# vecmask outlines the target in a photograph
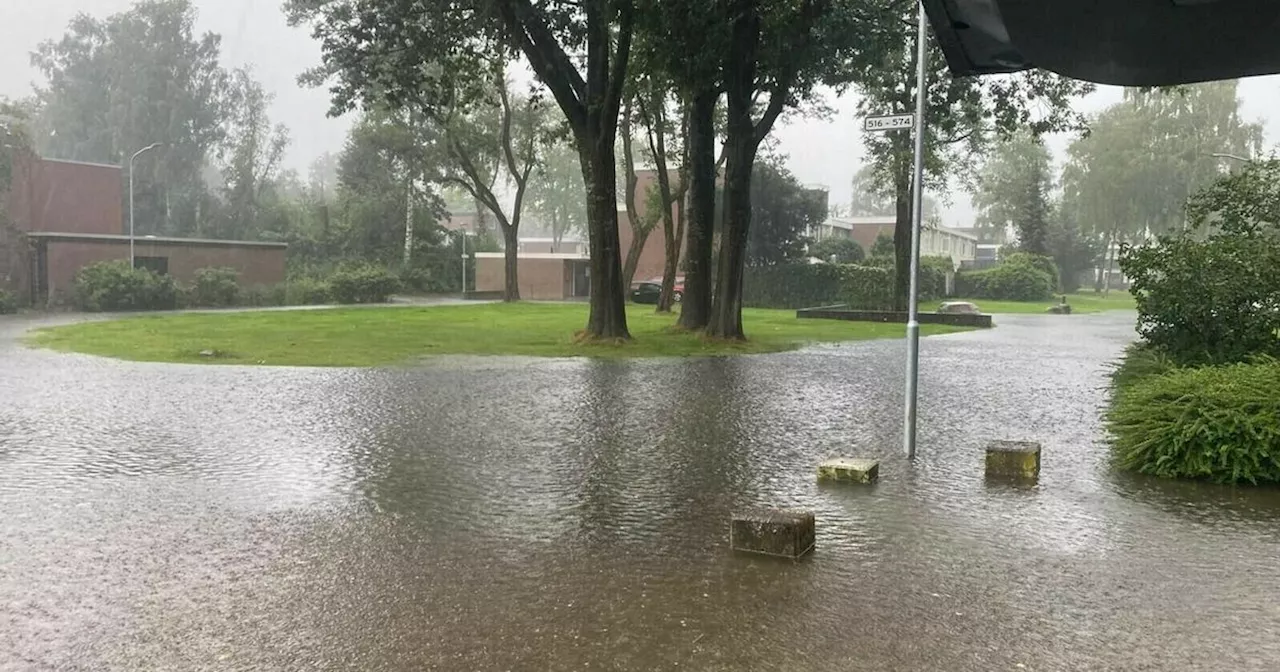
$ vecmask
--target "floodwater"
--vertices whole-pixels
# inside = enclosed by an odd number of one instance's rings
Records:
[[[413,367],[365,370],[188,366],[133,363],[26,349],[14,341],[31,321],[0,320],[0,670],[1126,670],[1276,670],[1280,662],[1280,492],[1173,483],[1116,475],[1108,469],[1098,421],[1107,365],[1132,337],[1132,313],[1062,318],[1001,316],[998,329],[925,339],[921,350],[921,453],[914,467],[900,457],[902,350],[900,342],[869,342],[734,359],[609,361],[444,358]],[[728,549],[728,520],[733,510],[755,505],[804,507],[818,515],[818,549],[799,563],[734,555]],[[1032,490],[984,485],[982,445],[995,437],[1044,442],[1042,482]],[[818,486],[815,464],[833,453],[882,458],[882,482],[872,487]]]

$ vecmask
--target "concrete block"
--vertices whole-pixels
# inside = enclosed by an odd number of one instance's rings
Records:
[[[1039,476],[1041,460],[1041,445],[1035,442],[1021,441],[992,441],[986,448],[985,470],[987,478],[1008,479],[1023,481],[1037,481]]]
[[[815,542],[815,518],[811,511],[757,510],[734,515],[731,523],[730,538],[732,550],[794,559],[801,557],[813,549]]]
[[[878,478],[879,461],[870,459],[835,457],[821,463],[818,468],[818,479],[856,483],[874,483]]]
[[[980,314],[980,310],[976,304],[970,302],[956,301],[945,301],[940,306],[936,312],[940,314]]]

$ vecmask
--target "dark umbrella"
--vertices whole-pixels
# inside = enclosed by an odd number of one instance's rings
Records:
[[[951,70],[956,77],[1005,73],[1037,67],[1078,79],[1125,86],[1161,86],[1280,73],[1280,3],[1275,0],[924,0],[925,8]]]

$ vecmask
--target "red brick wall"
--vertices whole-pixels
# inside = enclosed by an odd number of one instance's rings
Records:
[[[638,261],[633,281],[642,281],[662,276],[665,262],[665,238],[660,224],[651,231],[646,239]],[[626,212],[618,212],[619,232],[622,264],[624,264],[633,238],[633,233]]]
[[[18,229],[26,231],[124,235],[123,203],[124,195],[122,172],[119,167],[57,161],[32,157],[22,161],[23,165],[15,170],[10,210]]]
[[[209,267],[229,267],[240,271],[239,283],[243,286],[276,284],[284,281],[285,273],[285,249],[278,247],[258,247],[215,245],[199,245],[149,242],[145,239],[137,239],[135,249],[135,256],[167,257],[169,274],[182,283],[191,281],[197,269]],[[47,240],[47,288],[53,298],[71,291],[75,275],[80,268],[95,262],[114,259],[128,260],[129,250],[127,241],[81,241]]]
[[[525,258],[520,258],[517,273],[521,298],[531,300],[558,300],[566,298],[571,280],[566,270],[572,262],[562,259]],[[504,291],[505,273],[505,259],[498,257],[478,257],[476,260],[474,286],[477,292]]]

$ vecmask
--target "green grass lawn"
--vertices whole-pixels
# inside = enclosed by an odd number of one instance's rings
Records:
[[[1105,298],[1100,294],[1095,294],[1091,291],[1068,294],[1067,301],[1072,306],[1073,314],[1097,313],[1112,310],[1135,310],[1134,298],[1127,291],[1113,290]],[[954,298],[948,301],[969,301],[977,305],[984,313],[995,314],[1007,313],[1044,314],[1050,306],[1058,303],[1058,299],[1039,302],[1000,301],[980,299]],[[921,303],[921,311],[928,312],[936,311],[942,301]]]
[[[80,323],[35,331],[28,339],[31,344],[61,351],[85,353],[138,361],[319,366],[366,366],[402,363],[419,357],[442,354],[619,357],[722,355],[785,351],[813,343],[902,337],[905,325],[795,318],[794,311],[749,309],[742,311],[748,341],[742,343],[711,340],[673,328],[675,316],[655,314],[651,306],[628,306],[631,343],[576,343],[573,335],[586,325],[586,304],[519,303],[416,307],[343,308],[311,310],[146,315],[106,321]],[[921,328],[924,335],[951,333],[965,329],[927,324]],[[201,357],[201,351],[215,351],[215,357]]]

